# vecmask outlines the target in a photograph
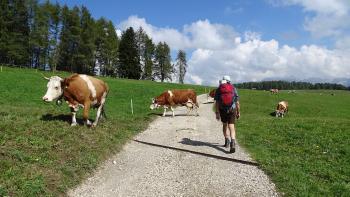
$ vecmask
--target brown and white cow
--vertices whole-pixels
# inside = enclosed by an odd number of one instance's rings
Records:
[[[96,126],[100,118],[101,114],[104,115],[104,106],[105,102],[109,89],[107,84],[101,80],[93,77],[81,74],[75,74],[63,79],[57,76],[53,76],[49,78],[44,77],[49,81],[47,85],[47,91],[45,95],[42,99],[46,102],[50,102],[57,99],[57,103],[61,102],[62,97],[66,101],[69,106],[71,110],[72,116],[72,121],[71,126],[77,125],[76,118],[76,113],[79,109],[80,106],[84,108],[83,114],[83,118],[85,122],[88,126],[91,126],[91,123],[88,118],[90,107],[97,108],[97,113],[96,118],[92,125],[92,126]]]
[[[276,94],[280,91],[278,89],[270,89],[271,94]]]
[[[161,107],[165,108],[164,109],[163,117],[165,115],[167,108],[170,108],[172,112],[172,116],[175,116],[174,110],[173,108],[177,106],[186,106],[188,111],[187,112],[188,115],[191,111],[195,110],[197,116],[198,114],[197,110],[199,106],[197,100],[197,96],[194,90],[190,89],[186,89],[188,90],[169,90],[164,92],[160,95],[157,97],[152,99],[152,104],[150,105],[150,109],[152,110]]]
[[[279,102],[276,108],[276,109],[275,113],[276,117],[281,117],[283,118],[286,112],[287,114],[288,110],[288,102],[286,101],[282,101],[280,102]]]

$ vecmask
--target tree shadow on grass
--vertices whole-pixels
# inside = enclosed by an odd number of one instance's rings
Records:
[[[216,155],[199,152],[185,149],[168,146],[146,142],[138,140],[132,140],[139,143],[148,145],[157,147],[169,149],[177,151],[187,152],[188,153],[195,154],[212,158],[229,161],[243,164],[248,165],[255,166],[259,166],[259,164],[255,162],[246,161],[232,158],[224,157]]]

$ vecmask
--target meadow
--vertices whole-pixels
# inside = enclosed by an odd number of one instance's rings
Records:
[[[82,125],[75,127],[70,127],[70,114],[67,105],[58,106],[53,103],[44,103],[41,99],[46,90],[46,82],[39,71],[28,69],[19,69],[4,67],[0,77],[0,196],[57,196],[64,195],[67,190],[77,185],[93,171],[98,165],[110,156],[120,150],[125,143],[135,135],[146,128],[149,122],[159,115],[162,111],[150,111],[149,106],[151,98],[167,89],[180,88],[195,88],[198,94],[204,93],[206,87],[109,78],[103,78],[109,85],[111,90],[106,103],[106,111],[108,119],[101,122],[96,128],[92,129]],[[286,90],[274,96],[265,91],[249,90],[239,90],[241,105],[241,118],[237,123],[237,133],[238,141],[253,157],[276,185],[279,192],[287,196],[349,196],[350,192],[350,91],[298,91],[289,94]],[[276,118],[271,114],[279,100],[288,100],[290,107],[290,112],[283,118]],[[130,103],[131,98],[134,104],[134,114],[131,114]],[[78,117],[78,121],[82,122],[80,110]],[[70,73],[59,73],[60,76],[66,76]],[[95,109],[90,114],[93,120]]]
[[[257,162],[260,163],[260,167],[268,174],[277,187],[279,192],[287,196],[350,196],[350,91],[326,91],[320,90],[310,91],[296,91],[296,93],[288,93],[288,91],[283,91],[276,95],[272,95],[268,92],[251,90],[249,91],[241,91],[242,118],[238,122],[237,126],[239,143],[243,145]],[[271,114],[280,99],[289,101],[289,113],[283,118],[276,118]]]
[[[64,102],[60,107],[54,103],[44,103],[41,97],[45,94],[47,81],[43,79],[42,72],[31,69],[19,69],[4,67],[0,75],[0,196],[54,196],[63,195],[70,188],[78,184],[103,161],[113,154],[121,150],[123,144],[139,132],[145,129],[150,121],[159,115],[163,111],[150,111],[149,106],[153,97],[168,89],[181,88],[193,88],[199,93],[204,93],[205,88],[201,86],[175,84],[110,78],[103,78],[111,88],[106,103],[107,120],[103,121],[94,129],[81,125],[74,127],[70,127],[71,115],[68,107]],[[82,109],[77,115],[77,121],[82,124]],[[94,120],[96,110],[90,110],[90,118]],[[68,76],[70,73],[59,73],[59,76]],[[133,102],[133,115],[131,111],[131,98]],[[43,73],[49,77],[53,73]]]

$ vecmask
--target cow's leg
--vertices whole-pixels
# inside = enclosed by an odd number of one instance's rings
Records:
[[[164,117],[165,116],[167,107],[166,106],[162,107],[164,108],[164,111],[162,116]]]
[[[83,118],[85,122],[89,127],[91,125],[91,121],[87,118],[89,118],[89,113],[91,102],[89,101],[85,102],[84,105]]]
[[[186,106],[186,111],[187,109],[186,115],[189,115],[192,110],[191,111],[191,107]]]
[[[198,116],[199,116],[198,109],[198,107],[196,106],[194,107],[195,115]]]
[[[172,106],[170,106],[170,108],[172,112],[172,116],[174,117],[175,115],[174,110]]]
[[[76,126],[77,125],[76,116],[76,112],[78,111],[78,107],[70,107],[71,112],[72,116],[72,119],[71,126]]]
[[[101,104],[98,108],[96,118],[92,126],[94,126],[94,128],[97,124],[100,118],[102,110],[103,110],[103,104]]]
[[[105,113],[102,111],[104,110],[103,107],[104,109],[105,100],[107,93],[108,92],[105,92],[102,97],[101,99],[101,103],[99,107],[98,108],[96,118],[92,126],[96,126],[100,118],[101,114],[101,113]]]

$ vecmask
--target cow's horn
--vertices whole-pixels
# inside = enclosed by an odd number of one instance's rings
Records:
[[[41,73],[41,75],[45,78],[43,79],[49,80],[51,79],[45,76],[45,75]]]

